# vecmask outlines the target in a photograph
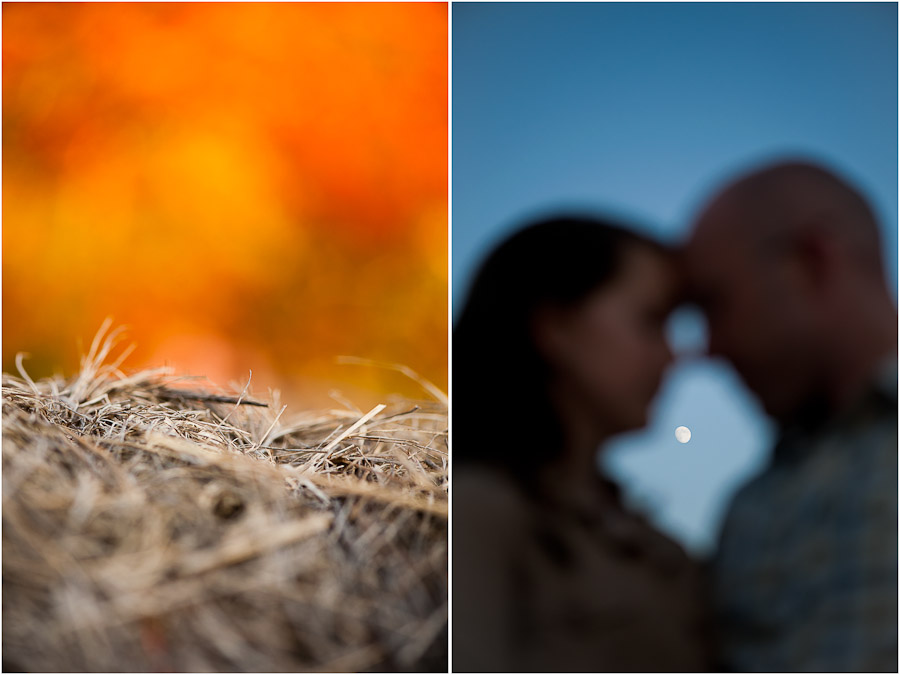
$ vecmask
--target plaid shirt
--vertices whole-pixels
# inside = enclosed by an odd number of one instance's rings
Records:
[[[722,668],[754,672],[848,671],[897,672],[898,512],[897,361],[880,371],[876,384],[853,411],[825,424],[816,432],[785,433],[775,450],[770,467],[739,491],[726,518],[713,568],[713,589]]]

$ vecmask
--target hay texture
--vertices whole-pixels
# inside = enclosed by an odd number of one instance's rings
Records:
[[[240,672],[317,671],[446,671],[447,642],[447,401],[390,401],[371,410],[340,409],[289,418],[273,393],[263,402],[248,392],[190,388],[163,370],[124,375],[117,362],[105,365],[116,338],[96,339],[76,378],[32,381],[25,371],[3,378],[2,642],[4,671],[217,671]]]

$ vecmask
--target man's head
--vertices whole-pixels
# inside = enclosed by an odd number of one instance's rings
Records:
[[[686,270],[697,302],[707,313],[711,354],[729,359],[772,416],[783,421],[791,418],[826,388],[832,359],[841,352],[840,343],[846,341],[855,303],[868,303],[873,294],[886,294],[876,220],[866,202],[854,188],[828,170],[807,162],[784,162],[759,169],[729,185],[702,211],[686,249]]]

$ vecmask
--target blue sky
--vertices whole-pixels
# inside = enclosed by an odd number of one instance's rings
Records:
[[[890,286],[897,288],[897,5],[893,3],[456,3],[452,10],[452,284],[454,316],[462,305],[471,275],[488,249],[536,210],[586,207],[626,217],[660,238],[676,242],[686,235],[693,215],[719,183],[743,168],[779,156],[802,156],[826,162],[857,184],[870,199],[881,221]],[[687,360],[674,368],[657,401],[651,427],[611,443],[604,460],[610,472],[621,479],[632,502],[688,547],[702,554],[713,545],[724,507],[736,487],[765,463],[773,440],[773,429],[727,365]],[[672,319],[672,339],[679,345],[694,346],[703,340],[702,320],[686,312]],[[674,428],[682,424],[691,428],[694,438],[684,446],[674,439]]]

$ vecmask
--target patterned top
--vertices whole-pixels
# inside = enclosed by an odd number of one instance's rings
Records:
[[[898,474],[897,361],[882,368],[874,385],[851,411],[820,426],[817,431],[787,431],[775,449],[771,466],[737,493],[726,519],[713,569],[713,590],[719,638],[721,667],[731,670],[758,672],[848,671],[897,672]]]
[[[468,465],[453,472],[453,586],[452,667],[455,672],[696,672],[708,669],[704,608],[699,570],[678,545],[651,527],[643,518],[622,509],[614,485],[601,479],[580,493],[569,476],[549,469],[542,472],[541,498],[496,470]]]

